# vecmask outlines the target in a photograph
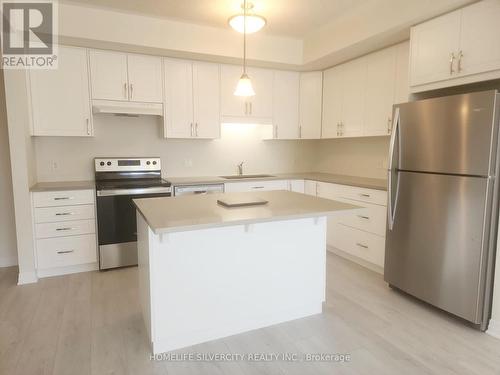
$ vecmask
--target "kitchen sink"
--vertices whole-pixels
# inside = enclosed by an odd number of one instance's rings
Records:
[[[254,174],[252,175],[238,175],[224,176],[220,176],[221,178],[228,179],[244,179],[261,178],[274,177],[276,176],[265,174]]]

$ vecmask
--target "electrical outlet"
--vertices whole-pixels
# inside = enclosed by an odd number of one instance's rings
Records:
[[[184,167],[189,168],[191,168],[193,165],[192,159],[184,159]]]
[[[56,161],[52,161],[51,163],[51,167],[52,171],[56,171],[58,168],[58,163]]]

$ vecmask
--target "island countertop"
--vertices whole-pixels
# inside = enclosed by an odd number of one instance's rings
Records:
[[[264,191],[256,193],[252,192],[199,195],[190,195],[175,197],[166,197],[135,199],[133,201],[138,211],[155,234],[168,233],[243,224],[323,216],[337,213],[341,211],[361,208],[361,207],[337,201],[315,197],[288,191]],[[266,205],[227,208],[218,204],[217,200],[223,198],[254,197],[269,201]]]

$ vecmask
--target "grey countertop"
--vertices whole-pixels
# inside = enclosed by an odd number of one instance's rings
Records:
[[[302,173],[272,174],[272,177],[232,179],[227,179],[217,176],[182,177],[171,177],[166,179],[176,186],[191,185],[202,184],[215,184],[245,181],[257,181],[289,179],[303,179],[331,183],[380,190],[387,190],[387,180],[381,179],[325,173],[313,172],[306,172]]]
[[[132,200],[136,207],[155,234],[194,230],[217,227],[283,220],[322,216],[334,214],[342,211],[361,208],[357,206],[332,200],[314,197],[298,193],[286,191],[263,191],[257,193],[251,192],[202,195],[191,195],[167,198],[161,197],[157,198],[137,199]],[[227,208],[219,205],[216,199],[224,198],[253,197],[263,199],[268,201],[267,205]]]
[[[90,180],[85,181],[68,181],[46,182],[40,182],[30,187],[30,191],[33,192],[58,191],[69,190],[87,190],[95,188],[95,182]]]

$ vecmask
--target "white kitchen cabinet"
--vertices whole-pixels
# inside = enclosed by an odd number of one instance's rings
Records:
[[[127,54],[116,52],[100,50],[90,50],[90,61],[92,89],[92,99],[115,100],[128,101],[128,94],[129,90],[128,85],[127,58]]]
[[[409,97],[410,93],[409,88],[409,54],[410,54],[409,50],[410,46],[408,41],[396,46],[396,68],[395,89],[395,93],[394,104],[405,103],[409,101]]]
[[[224,122],[235,122],[271,124],[273,113],[273,71],[271,70],[252,68],[247,68],[247,73],[251,80],[256,95],[252,97],[239,97],[234,95],[235,88],[242,73],[242,67],[233,65],[221,65],[221,112]]]
[[[196,138],[201,138],[212,139],[220,137],[220,72],[220,68],[218,64],[198,62],[193,62],[192,68],[193,80],[193,118],[195,125],[194,133]]]
[[[224,192],[238,192],[261,191],[286,190],[289,190],[288,181],[286,180],[264,180],[260,181],[247,181],[224,183]]]
[[[305,179],[304,190],[305,194],[315,196],[317,196],[318,187],[318,183],[316,181],[306,180]]]
[[[321,138],[322,102],[323,88],[323,72],[308,72],[300,74],[299,117],[299,137],[305,139],[317,139]]]
[[[323,75],[324,79],[323,84],[323,101],[322,124],[322,138],[336,138],[341,136],[342,109],[343,91],[343,67],[342,65],[334,67],[325,71]]]
[[[129,100],[139,102],[162,103],[163,99],[162,84],[162,63],[161,58],[154,56],[150,56],[134,54],[127,54],[129,90]]]
[[[89,75],[87,50],[83,48],[59,46],[59,55],[58,68],[53,70],[28,70],[28,84],[31,103],[32,135],[39,136],[93,136],[93,131],[90,98]]]
[[[302,193],[304,194],[305,192],[305,181],[303,180],[290,180],[288,190],[293,192]]]
[[[500,16],[500,0],[484,0],[415,26],[411,30],[410,77],[411,91],[415,92],[460,85],[500,78],[500,43],[498,43],[498,35],[500,31],[500,24],[498,20]]]
[[[165,137],[170,138],[218,138],[220,134],[220,83],[219,68],[218,64],[205,63],[176,59],[164,59],[165,80],[165,112],[164,116],[165,126]]]
[[[92,90],[92,99],[126,101],[160,103],[162,102],[162,82],[161,61],[161,57],[121,53],[117,52],[98,50],[90,50],[90,57]]]
[[[390,47],[367,56],[367,65],[364,118],[365,130],[365,134],[370,135],[387,135],[391,133],[392,115],[392,108],[395,98],[396,60],[397,56],[395,47]]]
[[[295,139],[299,138],[299,92],[300,76],[298,72],[280,71],[274,71],[273,95],[273,123],[274,129],[273,138],[278,139]]]

